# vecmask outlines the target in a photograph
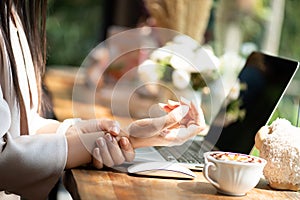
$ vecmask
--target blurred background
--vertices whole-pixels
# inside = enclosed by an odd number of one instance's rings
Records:
[[[48,65],[80,65],[87,54],[93,48],[106,38],[107,31],[110,26],[115,25],[123,26],[133,28],[138,26],[149,14],[144,5],[144,0],[61,0],[49,0],[49,6],[47,26],[48,38]],[[222,45],[216,43],[216,37],[220,37],[215,32],[216,29],[223,30],[219,33],[224,35],[224,30],[230,24],[235,24],[241,33],[241,38],[240,45],[247,43],[253,43],[259,51],[267,48],[267,41],[269,37],[275,38],[272,42],[273,46],[271,50],[279,55],[289,57],[298,60],[300,59],[300,49],[298,45],[300,41],[300,24],[298,21],[300,14],[298,11],[300,7],[300,2],[293,0],[234,0],[230,1],[218,0],[214,0],[211,9],[211,14],[205,36],[207,42],[211,43],[215,47]],[[222,18],[218,20],[216,16],[218,11],[222,13]],[[271,23],[274,30],[267,30]]]
[[[235,52],[242,57],[247,57],[251,51],[255,50],[267,52],[271,54],[290,58],[296,60],[300,60],[300,24],[298,20],[300,17],[300,1],[290,0],[190,0],[185,5],[193,15],[189,16],[190,20],[182,21],[181,13],[185,12],[183,8],[179,8],[179,4],[186,1],[180,0],[86,0],[49,0],[49,7],[47,24],[48,44],[48,55],[47,64],[48,68],[67,66],[79,67],[92,49],[109,36],[112,27],[118,27],[124,29],[146,26],[154,26],[170,28],[186,34],[192,37],[204,45],[209,45],[217,56],[221,56],[229,52]],[[274,117],[284,117],[289,119],[293,124],[297,124],[298,120],[299,96],[298,82],[295,80],[289,91],[280,104]],[[163,16],[154,8],[157,3],[163,4],[162,8],[169,11],[168,16]],[[196,26],[199,32],[185,32],[189,27],[187,26]],[[169,18],[173,21],[179,21],[177,25],[168,21],[163,19]],[[177,4],[177,8],[172,8],[174,12],[167,7]],[[300,80],[300,72],[295,76]],[[180,20],[185,26],[179,24]]]

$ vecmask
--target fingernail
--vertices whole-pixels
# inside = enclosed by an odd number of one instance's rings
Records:
[[[112,142],[113,141],[113,137],[109,134],[106,134],[105,136],[108,140]]]
[[[96,142],[98,146],[103,147],[105,146],[105,143],[102,137],[101,137],[97,139]]]
[[[114,134],[119,134],[120,132],[120,128],[116,126],[114,126],[110,128],[109,127],[108,132],[109,132],[113,134],[116,133]]]
[[[121,144],[122,148],[126,148],[128,146],[128,142],[129,143],[127,138],[126,137],[122,137],[121,140]]]
[[[111,128],[110,127],[109,131],[117,134],[120,132],[120,128],[115,126]]]

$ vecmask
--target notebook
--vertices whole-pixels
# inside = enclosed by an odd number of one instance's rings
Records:
[[[141,148],[136,150],[136,156],[135,161],[168,161],[181,163],[191,169],[198,170],[202,170],[204,164],[203,153],[212,150],[219,150],[249,154],[254,146],[254,137],[258,130],[269,122],[287,88],[298,69],[298,62],[283,58],[269,55],[259,52],[253,52],[247,59],[245,65],[240,72],[236,81],[239,81],[240,89],[238,98],[232,101],[229,101],[230,94],[225,98],[219,110],[211,124],[208,132],[206,136],[197,136],[180,146],[166,147],[159,147]]]

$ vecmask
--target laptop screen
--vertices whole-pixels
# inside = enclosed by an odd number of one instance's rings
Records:
[[[212,123],[209,131],[206,137],[207,140],[220,150],[244,153],[249,154],[254,145],[254,139],[255,135],[260,128],[268,123],[280,100],[298,68],[298,62],[293,61],[277,57],[267,55],[257,52],[253,52],[248,58],[244,67],[241,71],[238,77],[238,84],[239,94],[238,98],[229,100],[232,95],[228,95],[215,119]]]

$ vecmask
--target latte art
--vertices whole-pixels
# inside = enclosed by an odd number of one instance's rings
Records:
[[[210,154],[212,157],[218,160],[227,161],[233,161],[247,163],[259,163],[263,162],[257,157],[243,154],[237,153],[219,152]]]

